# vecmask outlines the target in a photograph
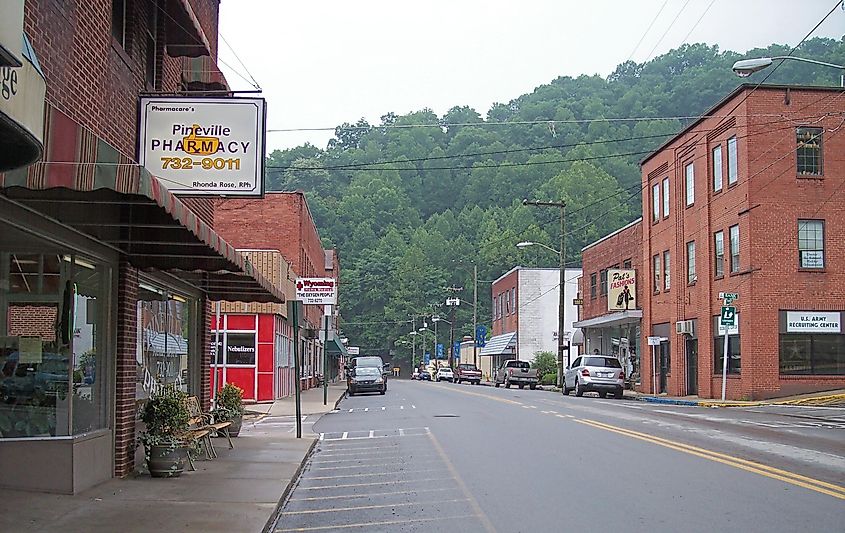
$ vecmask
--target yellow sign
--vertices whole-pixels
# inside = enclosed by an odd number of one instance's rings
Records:
[[[219,137],[205,136],[198,136],[196,132],[202,130],[198,124],[194,124],[189,135],[183,138],[183,150],[187,153],[193,155],[212,155],[217,153],[220,143]]]
[[[612,311],[627,310],[632,310],[637,308],[636,295],[636,277],[634,269],[607,269],[608,305],[608,310]]]

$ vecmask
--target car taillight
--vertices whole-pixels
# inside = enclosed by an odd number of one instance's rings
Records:
[[[513,370],[511,367],[508,372],[508,373],[511,377],[513,374]]]
[[[625,376],[624,371],[622,372],[620,372],[619,377],[620,380],[624,380],[625,378]]]
[[[590,375],[590,373],[588,369],[584,369],[581,371],[581,375],[589,377]]]

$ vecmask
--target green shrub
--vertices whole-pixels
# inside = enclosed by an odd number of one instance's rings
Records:
[[[557,380],[557,372],[547,373],[542,375],[541,382],[542,385],[555,385]]]
[[[531,363],[531,367],[537,369],[539,377],[548,374],[557,372],[557,358],[555,353],[550,351],[538,351],[540,352],[535,352],[533,361]]]
[[[215,411],[215,418],[220,421],[232,420],[244,414],[244,408],[242,404],[243,396],[243,389],[231,383],[225,383],[227,384],[218,391],[217,398],[217,407]]]
[[[187,431],[190,418],[190,413],[186,403],[187,393],[169,385],[161,389],[144,403],[139,414],[140,419],[145,423],[146,427],[139,437],[140,442],[146,446],[167,444],[182,440],[183,434]]]

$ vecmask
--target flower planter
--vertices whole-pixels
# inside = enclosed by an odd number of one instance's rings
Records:
[[[242,425],[242,414],[232,419],[232,424],[229,428],[229,435],[232,437],[236,437],[239,435]]]
[[[152,477],[179,477],[182,473],[184,469],[184,465],[188,453],[187,448],[180,444],[172,445],[167,444],[163,445],[152,445],[147,449],[148,457],[147,464]]]

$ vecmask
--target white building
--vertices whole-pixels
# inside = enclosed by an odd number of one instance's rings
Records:
[[[533,360],[536,353],[542,351],[557,353],[557,349],[560,273],[559,269],[515,267],[493,282],[492,289],[493,305],[492,336],[481,350],[480,367],[485,374],[491,373],[504,360],[512,358],[528,361]],[[572,302],[578,295],[579,279],[582,273],[581,269],[570,268],[565,270],[565,327],[564,338],[570,340],[574,332],[573,323],[578,319],[578,309]],[[571,360],[578,356],[578,346],[572,346]]]

